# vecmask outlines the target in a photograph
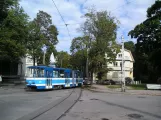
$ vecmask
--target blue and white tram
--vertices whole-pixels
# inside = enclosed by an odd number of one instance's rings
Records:
[[[26,85],[28,88],[45,89],[61,88],[65,88],[81,86],[83,85],[83,81],[82,74],[80,71],[76,70],[61,68],[56,68],[45,66],[30,66],[29,68],[28,66],[26,81]]]

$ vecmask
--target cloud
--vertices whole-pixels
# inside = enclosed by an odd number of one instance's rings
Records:
[[[94,5],[97,11],[103,10],[107,10],[108,11],[120,21],[120,27],[118,30],[117,35],[117,39],[119,43],[121,35],[124,35],[125,40],[130,40],[130,37],[127,36],[128,32],[133,29],[136,25],[140,23],[144,20],[146,19],[146,12],[147,8],[151,6],[155,1],[156,0],[98,0],[54,0],[57,6],[65,21],[68,25],[68,28],[70,32],[71,38],[69,37],[68,32],[64,23],[53,3],[52,0],[21,0],[20,4],[24,9],[26,13],[30,16],[31,20],[36,17],[36,15],[40,9],[50,14],[52,17],[53,24],[57,26],[59,33],[59,37],[58,35],[59,42],[57,46],[56,47],[58,51],[64,50],[69,52],[70,50],[71,39],[80,35],[82,34],[76,30],[80,27],[79,23],[83,23],[84,19],[80,17],[84,15],[87,10],[87,8],[92,7],[90,6]]]

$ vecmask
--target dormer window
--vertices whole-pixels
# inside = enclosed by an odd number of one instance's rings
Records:
[[[118,54],[118,57],[121,58],[122,58],[122,54]]]
[[[113,66],[118,66],[117,62],[112,63],[115,65]]]

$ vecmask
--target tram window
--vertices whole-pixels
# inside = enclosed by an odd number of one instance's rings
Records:
[[[80,72],[77,73],[78,78],[80,78]]]
[[[78,78],[78,74],[76,72],[75,74],[75,78]]]
[[[70,74],[71,75],[69,72],[65,72],[65,78],[70,78]]]
[[[29,77],[33,77],[33,69],[29,68],[27,68],[27,72],[26,76]]]
[[[72,72],[70,72],[70,78],[72,78]]]
[[[53,77],[53,73],[49,71],[46,71],[46,76],[49,77]]]
[[[64,78],[64,74],[60,74],[60,78]]]
[[[44,69],[40,69],[28,68],[27,71],[27,77],[44,77]]]
[[[59,71],[53,71],[53,76],[54,78],[58,78],[59,76]]]
[[[60,76],[58,77],[62,78],[66,77],[64,75],[64,70],[60,70]]]
[[[37,70],[37,75],[35,76],[40,77],[44,77],[44,69],[37,69],[36,72]]]

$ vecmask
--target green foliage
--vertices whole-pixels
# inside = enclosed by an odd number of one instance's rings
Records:
[[[57,61],[56,66],[59,67],[66,68],[70,68],[71,67],[70,62],[70,56],[67,52],[61,51],[59,52],[57,52],[57,56],[55,57],[57,57]]]
[[[141,64],[145,64],[146,67],[147,65],[147,71],[149,76],[149,80],[151,80],[154,82],[156,82],[157,78],[161,75],[161,55],[160,57],[161,51],[161,23],[160,25],[161,17],[161,1],[155,1],[155,5],[154,3],[147,11],[147,16],[148,18],[143,22],[135,27],[133,31],[132,29],[129,33],[129,36],[130,34],[132,38],[136,38],[137,39],[136,50],[136,56],[138,56],[138,62],[139,60]]]
[[[146,85],[144,84],[134,85],[136,84],[132,84],[127,86],[131,88],[131,89],[138,90],[145,90],[146,89]]]
[[[5,18],[6,19],[8,15],[8,11],[11,10],[9,9],[15,7],[15,5],[18,5],[18,1],[20,0],[1,0],[0,3],[0,26],[1,26]]]
[[[84,78],[86,74],[86,69],[85,71],[86,67],[87,53],[87,48],[88,44],[89,36],[84,36],[82,37],[78,37],[73,39],[72,42],[70,49],[71,53],[72,53],[70,61],[70,63],[73,69],[77,69],[83,72]]]
[[[124,45],[125,49],[129,50],[133,53],[135,50],[135,45],[133,41],[128,41],[124,43]]]
[[[98,79],[102,79],[102,75],[103,76],[108,72],[107,63],[109,63],[115,61],[116,56],[119,51],[119,47],[116,43],[116,37],[117,23],[115,23],[115,20],[117,20],[105,11],[99,12],[93,12],[93,11],[87,14],[86,13],[87,20],[85,23],[85,24],[90,27],[87,28],[88,30],[94,37],[89,44],[90,48],[89,50],[90,68],[91,71],[97,73],[98,77]],[[105,58],[105,54],[107,55]]]
[[[160,84],[161,84],[161,76],[159,79],[158,77],[157,83]]]
[[[92,79],[92,74],[95,73],[99,76],[96,76],[100,79],[108,72],[107,63],[109,63],[115,61],[116,55],[119,51],[119,47],[116,43],[116,37],[117,23],[114,21],[118,21],[113,17],[105,11],[97,12],[93,9],[92,9],[87,13],[84,16],[86,20],[80,29],[84,34],[84,36],[73,39],[71,47],[72,56],[71,57],[71,61],[72,66],[77,67],[80,69],[85,70],[86,66],[86,62],[87,56],[88,55],[89,60],[89,66],[88,64],[89,70],[90,75],[91,73],[91,77]],[[105,54],[107,55],[105,58]],[[87,55],[87,50],[88,52],[88,54]]]
[[[87,43],[89,39],[89,36],[85,36],[81,37],[77,37],[72,40],[72,43],[70,49],[71,53],[73,53],[73,54],[80,50],[88,49],[87,48],[87,44],[89,43]]]
[[[86,50],[80,50],[78,51],[74,54],[72,54],[70,59],[70,63],[73,69],[76,69],[82,71],[84,76],[85,76],[86,72],[85,74],[86,62],[87,56],[86,52],[87,54]]]
[[[23,9],[16,4],[13,8],[11,7],[8,11],[7,16],[3,21],[0,27],[0,58],[3,59],[8,59],[14,61],[14,60],[16,61],[21,57],[25,56],[26,52],[25,48],[26,46],[27,30],[28,16],[24,13]]]
[[[42,64],[42,58],[43,54],[41,49],[44,43],[46,45],[48,49],[46,55],[46,65],[50,64],[49,63],[50,56],[52,52],[55,53],[56,53],[56,51],[54,45],[56,45],[58,42],[57,36],[58,34],[57,28],[53,25],[52,26],[52,21],[51,17],[48,13],[41,11],[40,10],[38,14],[37,12],[37,17],[32,21],[30,23],[28,28],[29,32],[27,46],[27,52],[32,58],[35,66],[36,59],[38,63],[38,64]]]

